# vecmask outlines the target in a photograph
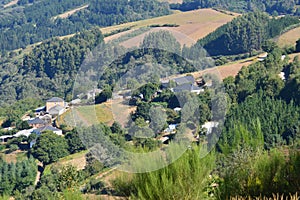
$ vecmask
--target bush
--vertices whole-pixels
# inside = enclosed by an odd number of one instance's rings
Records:
[[[0,152],[4,150],[6,147],[5,145],[0,145]]]
[[[13,152],[19,149],[18,145],[14,144],[11,144],[9,147],[9,152]]]
[[[204,191],[208,183],[208,178],[215,164],[215,156],[213,152],[201,159],[200,156],[200,147],[194,146],[189,150],[176,161],[167,167],[154,171],[146,173],[140,173],[132,175],[130,174],[124,174],[124,176],[119,178],[114,181],[114,187],[119,194],[127,196],[131,195],[132,199],[189,199],[193,200],[196,199],[204,199],[208,196]]]
[[[241,196],[245,197],[250,196],[259,196],[262,194],[268,197],[272,197],[273,194],[281,194],[285,195],[294,194],[299,191],[300,179],[299,181],[300,173],[300,152],[295,151],[291,151],[287,154],[284,150],[273,149],[269,151],[248,152],[244,150],[234,153],[228,158],[224,168],[224,174],[221,174],[223,181],[220,186],[218,196],[222,199],[227,199],[234,196]]]

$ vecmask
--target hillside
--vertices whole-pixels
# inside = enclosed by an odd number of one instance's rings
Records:
[[[200,0],[183,0],[183,3],[179,4],[174,4],[170,6],[175,9],[179,9],[184,11],[197,9],[200,8],[209,8],[211,7],[218,8],[238,12],[255,12],[257,11],[266,12],[272,15],[283,15],[287,14],[292,15],[300,15],[300,11],[299,7],[300,3],[298,0],[287,0],[268,1],[254,0],[250,1],[246,0],[216,0],[212,1]]]
[[[163,30],[166,30],[171,32],[180,43],[181,45],[185,44],[189,46],[199,39],[204,37],[215,30],[219,27],[229,22],[239,14],[227,14],[216,11],[212,9],[201,9],[193,11],[185,12],[178,12],[171,15],[161,17],[142,21],[138,22],[125,24],[121,26],[106,28],[102,29],[103,32],[110,31],[114,30],[114,28],[122,28],[130,26],[134,26],[136,28],[154,25],[159,26],[157,25],[173,24],[175,23],[179,27],[162,27],[154,28],[149,32]],[[134,46],[136,46],[141,43],[145,35],[150,32],[143,33],[144,34],[139,35],[121,43],[124,46],[128,48]]]
[[[289,28],[299,25],[300,21],[297,17],[286,16],[279,18],[270,18],[267,14],[259,12],[252,12],[254,13],[249,13],[236,18],[230,22],[222,26],[215,31],[208,35],[204,38],[199,40],[195,46],[203,46],[208,52],[211,56],[226,55],[235,55],[245,53],[252,53],[261,50],[265,42],[278,36],[284,31]]]
[[[170,14],[168,3],[149,0],[144,1],[138,0],[133,0],[129,1],[125,0],[115,0],[108,2],[104,0],[67,0],[63,1],[57,0],[32,1],[34,3],[29,3],[31,1],[23,0],[18,2],[16,6],[4,8],[0,12],[0,48],[1,52],[12,50],[20,48],[25,48],[27,45],[39,42],[57,36],[62,36],[77,33],[77,32],[97,26],[104,27],[118,24],[161,16]],[[84,6],[89,5],[87,8]]]
[[[278,38],[278,42],[279,46],[283,47],[288,46],[293,46],[297,43],[296,42],[300,37],[300,27],[293,29],[283,34]]]

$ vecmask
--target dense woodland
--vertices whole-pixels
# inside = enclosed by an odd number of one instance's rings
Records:
[[[270,0],[263,1],[257,0],[204,0],[184,0],[182,4],[175,4],[171,5],[171,8],[183,10],[183,11],[192,10],[200,8],[209,8],[214,7],[228,10],[238,12],[246,12],[261,11],[266,12],[273,15],[279,15],[283,14],[300,15],[300,9],[296,6],[300,4],[299,0],[278,0],[274,1]]]
[[[281,34],[289,29],[289,27],[298,26],[299,22],[298,18],[294,17],[287,16],[279,19],[274,18],[270,19],[268,15],[261,13],[256,12],[254,13],[249,13],[235,19],[231,22],[219,28],[214,32],[210,34],[204,38],[198,41],[197,45],[203,46],[211,56],[222,55],[232,55],[244,53],[250,53],[254,51],[260,50],[263,46],[266,40],[273,38]]]
[[[155,1],[133,0],[129,1],[125,0],[115,0],[111,1],[99,0],[68,0],[64,1],[56,0],[47,0],[43,1],[30,1],[28,5],[26,1],[19,1],[20,6],[16,6],[10,9],[4,10],[0,12],[0,28],[1,32],[0,37],[0,46],[1,52],[25,47],[30,44],[36,43],[52,37],[72,34],[96,26],[109,26],[127,22],[139,20],[157,16],[166,15],[170,13],[168,4]],[[54,17],[58,15],[84,5],[89,5],[89,7],[72,15],[68,19],[56,18]]]

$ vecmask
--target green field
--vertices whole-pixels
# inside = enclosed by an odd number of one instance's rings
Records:
[[[97,104],[99,105],[94,105],[80,106],[72,108],[64,114],[58,119],[58,125],[65,124],[71,127],[75,127],[74,126],[82,123],[83,124],[87,126],[92,126],[90,125],[102,123],[111,124],[113,120],[113,115],[109,104]]]
[[[84,168],[86,164],[85,156],[88,152],[88,150],[69,155],[60,159],[56,162],[46,166],[44,172],[44,174],[50,174],[50,171],[51,167],[57,167],[62,166],[71,165],[75,167],[79,170]]]

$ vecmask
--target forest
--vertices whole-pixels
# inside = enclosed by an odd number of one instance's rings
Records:
[[[196,45],[203,46],[211,56],[224,55],[232,55],[246,53],[252,53],[261,49],[264,44],[264,42],[277,36],[280,35],[289,29],[289,27],[294,27],[299,25],[299,21],[298,18],[289,16],[283,17],[278,19],[274,18],[270,19],[268,15],[258,12],[249,13],[235,19],[231,22],[222,26],[204,38],[198,41]]]
[[[213,7],[232,11],[237,12],[246,12],[261,11],[266,12],[274,16],[287,14],[294,15],[300,15],[300,9],[295,6],[300,4],[299,0],[278,0],[274,1],[270,0],[263,1],[257,0],[215,0],[183,0],[183,4],[171,4],[171,8],[175,9],[179,9],[184,11],[197,9],[202,8],[208,8]]]
[[[0,12],[0,32],[0,46],[1,52],[23,48],[30,44],[33,44],[57,36],[63,36],[76,33],[97,26],[103,27],[134,21],[170,14],[170,11],[167,3],[161,3],[155,0],[154,1],[146,0],[133,0],[129,1],[125,0],[115,0],[108,2],[104,0],[68,0],[64,1],[56,0],[47,0],[43,1],[33,1],[28,4],[22,1],[19,2],[20,6],[16,6],[10,10],[5,10]],[[68,18],[64,19],[54,17],[58,15],[83,5],[89,5],[87,9],[77,12]]]

